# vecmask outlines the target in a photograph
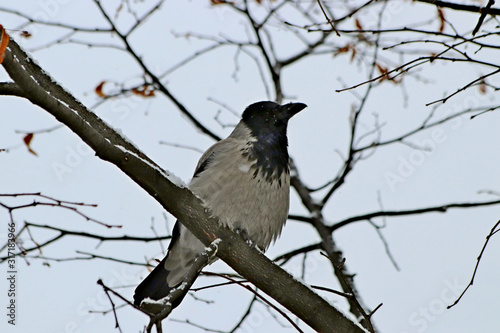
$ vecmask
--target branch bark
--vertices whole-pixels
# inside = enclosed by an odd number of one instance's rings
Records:
[[[16,84],[12,82],[0,82],[0,95],[5,95],[22,97],[26,97],[23,90]]]
[[[6,51],[3,65],[10,77],[25,93],[28,99],[48,112],[74,132],[93,149],[98,157],[115,165],[152,196],[168,211],[177,218],[207,246],[217,238],[223,239],[218,248],[218,256],[239,273],[300,318],[313,329],[322,332],[363,332],[362,328],[347,318],[338,310],[272,262],[264,255],[248,246],[242,238],[228,229],[221,227],[216,218],[212,217],[201,201],[188,188],[176,185],[175,177],[160,167],[105,123],[53,80],[11,39]]]
[[[452,2],[435,0],[416,0],[420,2],[432,4],[438,7],[448,8],[456,10],[471,12],[481,13],[485,12],[490,15],[494,16],[496,15],[500,15],[500,9],[496,8],[491,8],[491,4],[489,7],[485,7],[473,5],[461,4]]]

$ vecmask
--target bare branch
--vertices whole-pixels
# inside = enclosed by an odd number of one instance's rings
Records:
[[[352,299],[348,299],[350,308],[350,312],[354,314],[357,318],[366,318],[366,312],[361,304],[361,298],[354,284],[353,277],[355,276],[349,272],[344,262],[342,251],[338,248],[333,239],[331,231],[325,224],[321,210],[322,206],[318,205],[312,197],[310,191],[303,185],[292,159],[291,164],[291,185],[296,191],[301,199],[304,206],[308,209],[311,214],[311,220],[314,227],[317,231],[321,239],[321,247],[325,252],[333,267],[335,275],[339,281],[343,291],[354,295]],[[373,332],[373,325],[369,322],[362,320],[361,323],[364,327],[369,329]]]
[[[110,30],[114,32],[121,40],[125,46],[127,53],[131,55],[134,59],[144,71],[147,76],[150,77],[153,83],[183,114],[187,116],[192,123],[205,134],[211,137],[215,140],[219,141],[220,137],[215,134],[199,122],[188,110],[161,82],[158,76],[155,75],[146,65],[141,57],[134,50],[128,40],[128,35],[120,33],[117,29],[113,21],[106,12],[102,6],[99,0],[94,0],[102,14],[111,27]]]
[[[12,82],[0,82],[0,95],[5,95],[16,96],[26,98],[26,94],[24,92],[16,83]]]
[[[274,259],[273,261],[277,263],[281,266],[285,264],[291,259],[297,255],[302,254],[309,253],[309,252],[321,249],[321,243],[316,243],[318,244],[314,244],[295,249],[291,251],[281,255],[275,258]]]
[[[258,289],[256,288],[255,290],[249,286],[244,283],[244,281],[238,281],[225,274],[224,275],[218,274],[214,274],[216,275],[224,278],[246,289],[254,294],[254,297],[256,297],[265,304],[270,307],[276,311],[284,318],[299,332],[303,332],[293,320],[283,311],[273,304],[268,300],[258,293]]]
[[[103,286],[104,290],[105,293],[107,297],[111,304],[114,317],[115,321],[115,328],[117,328],[118,329],[120,333],[122,333],[121,327],[120,327],[116,311],[114,302],[113,301],[109,294],[108,290],[104,285],[102,281],[102,280],[99,279],[97,282],[99,285]]]
[[[448,211],[449,209],[460,208],[471,208],[485,206],[498,205],[500,204],[500,200],[493,200],[495,201],[474,202],[454,203],[437,206],[433,206],[424,208],[395,211],[379,211],[348,218],[339,222],[335,223],[329,227],[332,232],[351,223],[362,221],[366,221],[374,218],[381,217],[406,216],[426,213],[437,212],[443,213]]]
[[[240,328],[240,327],[246,319],[251,313],[253,307],[257,299],[257,293],[255,293],[250,302],[247,308],[247,309],[238,322],[237,324],[228,332],[233,333],[238,329]]]
[[[496,74],[500,73],[500,68],[487,74],[481,76],[473,80],[467,84],[462,87],[458,89],[453,93],[445,97],[426,104],[426,106],[432,105],[433,104],[442,102],[443,103],[447,102],[450,98],[465,90],[474,85],[485,80],[487,78]]]
[[[478,257],[470,282],[453,304],[447,306],[447,309],[449,309],[456,305],[462,298],[470,287],[473,285],[475,277],[476,276],[480,261],[486,249],[488,243],[492,236],[497,233],[500,232],[500,229],[496,229],[500,226],[500,219],[493,227],[490,232],[486,237],[486,240],[482,248]]]
[[[76,206],[85,206],[96,207],[97,205],[91,205],[83,203],[79,203],[59,200],[43,195],[39,193],[19,193],[17,194],[0,194],[0,197],[7,197],[30,196],[34,196],[49,200],[49,202],[39,201],[33,201],[29,203],[15,206],[10,206],[0,202],[0,206],[6,209],[10,212],[21,209],[25,209],[30,207],[45,206],[54,207],[58,207],[70,210],[74,212],[84,218],[85,220],[99,224],[108,228],[121,228],[121,225],[113,225],[102,222],[90,217],[79,210]]]
[[[486,6],[480,10],[481,14],[477,24],[472,33],[473,37],[478,32],[483,23],[485,18],[490,12],[492,5],[496,2],[493,0],[489,0]]]
[[[329,18],[323,7],[321,0],[317,0],[319,6],[323,14],[332,28],[332,29],[336,34],[336,35],[340,37],[340,34],[336,28],[334,24],[334,21]]]
[[[442,1],[438,0],[417,0],[415,1],[432,4],[439,7],[452,9],[457,10],[470,12],[481,13],[485,12],[489,15],[500,15],[500,9],[490,8],[494,2],[489,6],[483,7],[472,5],[461,4],[453,2]]]

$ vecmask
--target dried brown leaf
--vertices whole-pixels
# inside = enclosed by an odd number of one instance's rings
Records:
[[[389,79],[388,70],[389,72],[388,68],[383,66],[378,63],[374,64],[376,65],[377,69],[380,73],[382,75],[379,81],[381,82]]]
[[[479,84],[478,86],[479,90],[480,93],[484,95],[485,94],[487,93],[487,86],[485,81],[483,79]]]
[[[32,133],[28,133],[25,137],[24,135],[23,141],[28,149],[29,152],[36,156],[38,156],[36,152],[31,149],[30,145],[34,136],[34,134]]]
[[[103,82],[99,83],[95,89],[95,93],[100,97],[104,98],[108,96],[103,92],[103,87],[106,82],[107,81],[101,81]]]
[[[220,0],[212,0],[210,1],[212,5],[216,5],[229,4],[234,4],[234,3],[230,1]]]
[[[32,37],[32,35],[29,31],[23,30],[20,35],[21,37],[28,38]]]
[[[356,18],[355,21],[355,25],[358,30],[363,30],[363,28],[359,20]]]
[[[438,19],[439,17],[440,23],[439,31],[441,34],[444,30],[446,21],[444,16],[444,12],[442,8],[440,7],[436,7],[437,9],[438,15]]]
[[[1,34],[0,49],[0,65],[3,61],[5,56],[5,51],[9,43],[10,38],[8,34],[5,31],[5,30],[1,24],[0,27]]]
[[[335,51],[334,56],[336,56],[336,55],[349,52],[350,49],[351,51],[352,46],[353,45],[349,43],[344,46],[340,48]]]
[[[352,62],[355,58],[357,52],[355,47],[353,45],[352,50],[351,57],[350,61]]]

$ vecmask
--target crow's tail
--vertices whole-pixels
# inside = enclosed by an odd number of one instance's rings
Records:
[[[168,295],[172,288],[168,286],[167,282],[167,278],[170,271],[166,270],[164,265],[167,258],[167,255],[154,269],[138,286],[135,290],[134,297],[134,304],[139,306],[142,301],[146,298],[150,298],[154,300],[158,300]]]

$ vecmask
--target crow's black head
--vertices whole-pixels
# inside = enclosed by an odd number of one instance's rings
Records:
[[[249,128],[254,136],[258,138],[265,137],[272,133],[280,134],[286,136],[286,130],[289,119],[294,115],[306,107],[306,105],[302,103],[291,103],[283,105],[280,105],[274,102],[268,101],[253,103],[245,109],[242,116],[242,120]]]
[[[242,116],[242,121],[249,129],[253,137],[257,139],[253,144],[253,148],[248,157],[257,160],[258,171],[262,171],[264,177],[268,180],[272,180],[273,176],[279,179],[283,171],[288,171],[288,162],[289,158],[287,148],[287,139],[286,132],[289,119],[307,106],[302,103],[292,103],[281,105],[268,101],[266,102],[257,102],[247,107]]]

